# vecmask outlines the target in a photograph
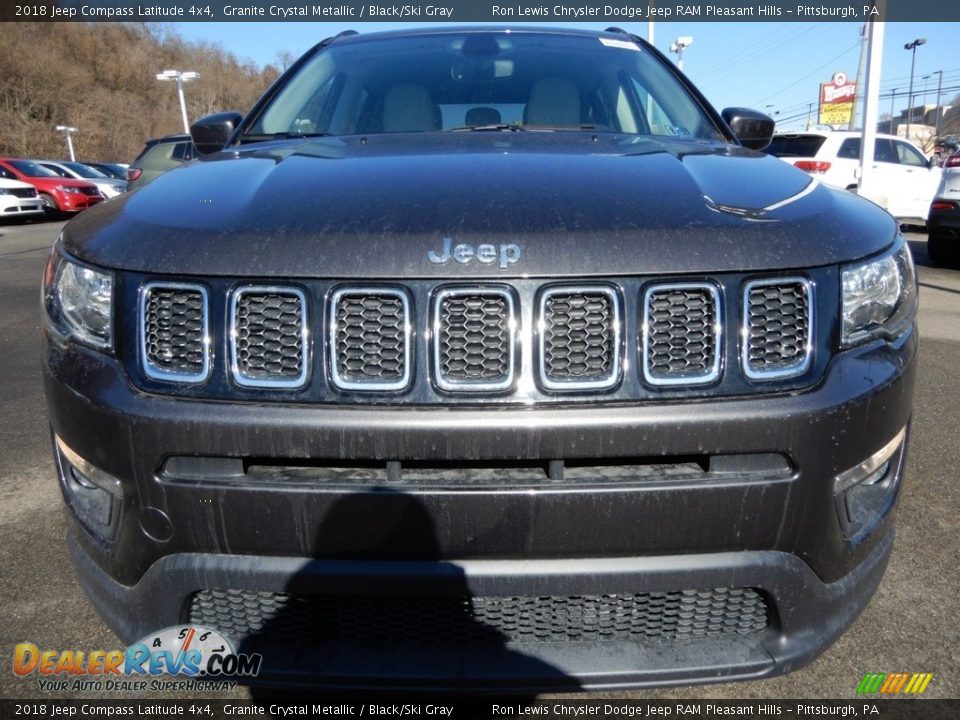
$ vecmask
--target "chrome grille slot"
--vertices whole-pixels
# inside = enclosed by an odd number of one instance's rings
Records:
[[[145,285],[141,293],[140,314],[140,346],[144,372],[153,379],[191,383],[202,382],[207,378],[210,369],[207,289],[199,285],[170,283],[152,283]]]
[[[517,326],[513,297],[508,290],[501,288],[446,288],[437,293],[434,303],[434,363],[436,384],[443,390],[490,391],[506,389],[513,384],[515,373],[515,353]]]
[[[650,287],[644,292],[642,331],[642,360],[644,379],[652,385],[677,385],[710,383],[719,376],[721,351],[720,308],[719,293],[716,287],[705,283],[663,284]]]
[[[231,323],[230,334],[233,378],[239,385],[257,387],[299,387],[305,383],[308,372],[308,339],[306,301],[304,293],[296,288],[268,286],[249,286],[235,290],[231,307]]]
[[[744,293],[744,308],[745,324],[742,354],[743,371],[750,379],[773,379],[802,374],[810,366],[813,331],[813,289],[810,282],[802,278],[778,278],[747,283]]]
[[[333,294],[330,304],[329,328],[331,355],[331,380],[338,389],[375,391],[398,390],[408,386],[411,375],[411,325],[410,302],[406,293],[398,289],[388,288],[342,288]]]
[[[620,374],[620,306],[618,294],[613,288],[604,286],[551,287],[542,293],[539,305],[539,327],[540,379],[544,387],[550,390],[577,390],[610,388],[617,384]]]

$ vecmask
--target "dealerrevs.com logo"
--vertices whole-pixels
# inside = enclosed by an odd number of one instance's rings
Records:
[[[254,677],[260,672],[262,655],[237,653],[230,642],[217,631],[198,626],[168,628],[146,637],[123,650],[102,651],[60,650],[41,650],[36,644],[27,642],[15,645],[12,671],[22,677],[37,675],[40,690],[92,690],[199,689],[196,681],[188,684],[153,681],[148,684],[147,679],[159,676],[170,676],[205,682],[210,680],[223,681],[238,677]]]
[[[901,672],[897,673],[866,673],[856,690],[856,694],[907,695],[917,695],[923,693],[933,678],[933,673],[914,673]]]

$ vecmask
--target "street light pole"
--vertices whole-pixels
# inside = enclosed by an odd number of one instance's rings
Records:
[[[72,138],[73,133],[77,132],[77,128],[63,125],[57,125],[55,129],[65,133],[69,156],[71,161],[75,161],[75,156]]]
[[[912,92],[914,75],[915,59],[915,53],[917,47],[926,43],[926,38],[918,38],[913,41],[904,45],[904,49],[912,51],[911,68],[908,96],[908,112],[907,125],[905,135],[905,139],[910,140],[910,135],[911,124],[913,113],[913,106],[912,108],[913,97]]]
[[[166,70],[156,75],[156,79],[160,81],[176,81],[182,117],[184,132],[189,134],[189,126],[183,87],[184,83],[200,78],[199,73],[193,72],[183,72],[176,70]]]
[[[677,38],[675,42],[671,44],[669,50],[677,55],[678,58],[677,63],[677,67],[681,72],[683,69],[683,65],[682,56],[683,50],[693,44],[693,37],[687,36]]]

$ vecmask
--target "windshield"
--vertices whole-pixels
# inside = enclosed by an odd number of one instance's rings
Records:
[[[59,177],[56,173],[31,161],[21,160],[12,160],[8,162],[21,173],[26,176],[31,177]]]
[[[700,105],[651,53],[627,39],[496,30],[414,35],[335,43],[312,57],[265,108],[246,131],[244,141],[259,140],[264,136],[326,134],[340,135],[453,130],[474,128],[507,130],[526,129],[609,132],[711,140],[725,139]]]
[[[81,163],[73,162],[63,162],[62,165],[69,168],[77,174],[84,178],[100,179],[104,179],[108,176],[96,169]]]

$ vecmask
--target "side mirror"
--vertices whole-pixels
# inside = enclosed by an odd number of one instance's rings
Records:
[[[743,146],[756,150],[761,150],[769,145],[774,133],[775,121],[768,116],[757,111],[745,108],[725,108],[720,115]]]
[[[244,117],[235,111],[229,111],[208,115],[198,120],[191,125],[190,132],[194,146],[201,155],[205,155],[220,151],[229,139]]]

